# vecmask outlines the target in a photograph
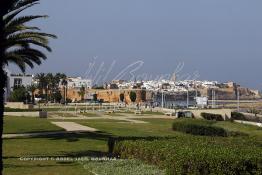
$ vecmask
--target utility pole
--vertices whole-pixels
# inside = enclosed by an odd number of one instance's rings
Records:
[[[189,108],[189,90],[187,88],[187,108]]]
[[[198,96],[198,93],[196,88],[195,90],[195,98],[199,97]]]
[[[162,111],[164,107],[164,93],[162,89]]]
[[[215,108],[216,103],[215,100],[215,91],[216,90],[212,89],[212,108]]]
[[[195,87],[195,108],[197,105],[197,99],[198,95],[197,90]]]
[[[214,89],[214,108],[216,108],[216,93]]]
[[[239,88],[237,88],[237,109],[239,113],[240,109],[240,103],[239,105],[240,101],[239,103],[240,97],[238,96],[240,96],[239,92]]]

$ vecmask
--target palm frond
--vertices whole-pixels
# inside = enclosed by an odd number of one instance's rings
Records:
[[[23,59],[23,58],[18,55],[12,55],[10,54],[9,56],[5,58],[7,60],[4,60],[8,63],[11,62],[9,63],[13,63],[15,64],[19,67],[22,72],[25,72],[26,68],[26,65]]]
[[[44,48],[48,51],[50,52],[53,50],[44,42],[40,42],[42,41],[34,38],[27,38],[29,39],[13,40],[9,40],[7,41],[5,47],[6,45],[6,49],[9,49],[13,47],[25,47],[26,43],[27,45],[30,44]]]
[[[27,65],[32,68],[34,67],[34,64],[40,65],[43,62],[41,61],[46,59],[46,56],[41,52],[35,49],[28,48],[26,49],[17,49],[6,53],[5,58],[6,59],[5,62],[12,62],[18,65],[22,72],[25,72],[25,69],[26,65]]]
[[[38,4],[40,0],[12,0],[14,1],[13,4],[13,6],[9,9],[12,11],[17,10],[23,7],[33,3],[37,3]]]
[[[1,44],[1,51],[2,49],[1,55],[3,55],[2,62],[3,60],[5,64],[12,63],[16,64],[24,73],[27,65],[32,68],[36,65],[40,65],[43,60],[47,59],[46,55],[41,51],[34,47],[36,46],[45,49],[50,52],[53,50],[48,46],[50,38],[57,38],[56,36],[51,34],[40,32],[40,28],[36,27],[27,26],[26,23],[30,22],[33,20],[42,18],[46,18],[49,16],[43,15],[17,16],[22,12],[27,9],[39,3],[40,0],[8,0],[8,6],[5,7],[5,13],[2,17],[2,22],[4,22],[4,28],[0,29],[3,37]]]
[[[16,18],[12,20],[7,23],[6,22],[6,26],[7,30],[9,28],[11,28],[15,26],[22,25],[35,19],[43,18],[47,18],[49,16],[45,15],[32,15],[30,16],[24,16]]]
[[[36,27],[27,26],[23,25],[18,25],[16,26],[5,28],[4,32],[4,36],[7,37],[11,34],[13,34],[17,32],[30,31],[28,30],[33,31],[35,30],[40,31],[40,28]]]
[[[11,21],[20,13],[28,8],[32,7],[32,6],[37,4],[35,3],[31,3],[33,4],[24,5],[26,6],[19,8],[21,9],[14,10],[10,10],[9,13],[6,14],[3,19],[5,24],[7,24]]]
[[[30,56],[35,57],[36,57],[40,58],[44,60],[47,59],[46,55],[40,51],[36,49],[30,48],[19,48],[21,49],[17,49],[10,51],[6,52],[5,55],[7,58],[10,55],[20,55],[30,57]]]
[[[55,38],[53,39],[58,38],[54,35],[45,33],[37,32],[20,32],[22,33],[13,34],[8,36],[7,39],[14,40],[22,39],[33,38],[39,39],[43,41],[44,43],[48,43],[48,39],[47,37],[51,38]]]

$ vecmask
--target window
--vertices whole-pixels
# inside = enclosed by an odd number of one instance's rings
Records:
[[[22,79],[20,78],[14,78],[14,83],[13,87],[16,88],[21,87],[22,83]]]

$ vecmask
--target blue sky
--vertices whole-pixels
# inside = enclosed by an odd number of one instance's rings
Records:
[[[145,73],[153,77],[162,74],[172,74],[179,63],[184,63],[184,67],[180,74],[192,74],[198,70],[200,80],[217,80],[222,82],[232,80],[245,86],[262,89],[261,69],[262,57],[262,0],[158,0],[74,0],[42,0],[41,4],[26,12],[30,14],[48,14],[50,18],[33,23],[39,26],[45,31],[56,34],[60,39],[50,41],[54,51],[48,55],[48,60],[41,67],[37,67],[33,70],[28,69],[28,73],[43,72],[63,72],[75,76],[83,76],[96,56],[96,63],[93,73],[93,78],[99,68],[99,64],[105,63],[99,73],[104,77],[103,72],[107,71],[115,59],[115,65],[107,79],[114,77],[127,66],[139,60],[143,61],[143,66],[134,73],[140,75]]]

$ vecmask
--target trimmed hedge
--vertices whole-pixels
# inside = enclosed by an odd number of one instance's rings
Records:
[[[237,112],[232,112],[231,115],[231,120],[241,120],[245,121],[258,122],[262,123],[262,118],[260,117],[251,116],[247,116],[241,113]]]
[[[245,120],[245,118],[244,114],[237,112],[231,112],[231,119],[236,120]]]
[[[233,138],[228,138],[218,137],[214,138],[210,137],[202,137],[185,135],[183,136],[177,136],[176,138],[161,140],[157,139],[150,141],[145,139],[139,140],[121,140],[116,142],[114,149],[114,154],[124,158],[139,159],[149,163],[157,165],[161,168],[167,169],[168,174],[172,175],[177,174],[189,175],[194,174],[202,175],[213,174],[228,174],[232,175],[243,174],[262,174],[262,146],[249,139],[244,140]]]
[[[43,111],[40,109],[41,110],[37,109],[27,109],[13,108],[5,107],[4,110],[6,112],[32,112]]]
[[[208,120],[223,121],[224,121],[224,117],[223,119],[222,115],[219,114],[205,113],[204,112],[200,114],[204,119]]]
[[[220,136],[225,137],[229,135],[227,131],[224,129],[219,127],[213,126],[211,125],[215,122],[195,119],[176,119],[173,124],[173,130],[176,131],[184,132],[185,133],[194,135],[211,136]]]

